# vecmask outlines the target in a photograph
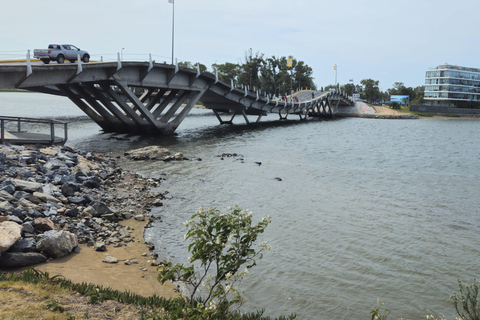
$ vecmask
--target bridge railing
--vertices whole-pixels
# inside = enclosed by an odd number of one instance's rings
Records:
[[[25,144],[31,143],[50,144],[62,144],[66,142],[68,138],[68,133],[67,122],[48,119],[42,119],[19,117],[0,116],[0,143],[10,142],[14,144],[18,143]],[[55,127],[60,126],[63,133],[63,137],[59,137],[54,134],[56,134]],[[25,130],[27,128],[36,132],[29,132]]]
[[[121,61],[128,61],[145,62],[149,62],[150,55],[154,61],[159,63],[163,63],[167,64],[171,58],[164,56],[152,54],[138,53],[131,53],[115,52],[105,53],[89,52],[91,61],[112,62],[117,61],[119,57]],[[28,50],[24,51],[20,50],[16,50],[14,51],[0,51],[0,63],[22,62],[26,62],[26,54],[33,61],[33,50]]]

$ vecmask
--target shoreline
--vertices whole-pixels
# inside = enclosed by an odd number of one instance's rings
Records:
[[[369,115],[370,118],[379,118],[383,117],[388,118],[394,118],[396,116],[415,116],[419,119],[435,119],[456,120],[460,119],[463,120],[480,120],[480,116],[464,115],[454,116],[448,115],[444,115],[422,116],[418,116],[405,113],[392,109],[388,107],[378,106],[372,106],[375,110],[374,114]]]
[[[84,195],[95,198],[97,202],[104,201],[106,205],[112,209],[119,222],[107,222],[107,218],[111,213],[95,218],[89,211],[88,205],[80,206],[78,218],[70,218],[65,214],[72,207],[65,196],[60,197],[62,202],[56,214],[48,217],[55,221],[55,230],[76,230],[81,243],[68,255],[56,259],[49,258],[46,262],[20,267],[10,267],[0,266],[0,272],[21,272],[32,267],[43,272],[48,272],[50,276],[60,275],[76,283],[86,282],[121,291],[129,291],[147,297],[155,295],[160,297],[171,298],[179,295],[177,287],[171,283],[160,284],[157,280],[157,266],[156,255],[152,254],[151,247],[144,239],[144,231],[150,221],[149,212],[152,207],[162,205],[163,194],[154,194],[149,190],[159,182],[142,177],[135,173],[124,169],[108,154],[84,152],[93,158],[102,160],[91,160],[92,164],[114,163],[113,168],[108,167],[113,173],[108,177],[102,180],[102,185],[92,190],[82,185],[81,193],[77,192],[76,196]],[[38,163],[25,166],[19,161],[14,160],[15,156],[9,153],[7,168],[3,167],[0,183],[10,179],[9,170],[32,170]],[[85,230],[77,230],[79,224],[85,229],[93,229],[92,224],[97,222],[104,226],[93,231],[94,242],[91,234],[85,238]],[[0,210],[0,222],[13,219],[13,211]],[[23,145],[24,150],[16,152],[23,155],[38,152],[39,148]],[[61,153],[66,149],[74,150],[74,148],[53,146],[44,149]],[[109,263],[103,262],[107,256],[118,258],[118,263]],[[17,149],[4,145],[0,145],[0,153]],[[106,251],[95,251],[97,243],[105,243]],[[68,221],[64,224],[58,223],[59,219]],[[40,235],[36,231],[35,240]],[[10,200],[15,205],[17,201]],[[95,171],[92,176],[99,173]]]

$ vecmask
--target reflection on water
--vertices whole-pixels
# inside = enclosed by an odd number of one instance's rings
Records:
[[[217,207],[222,210],[235,203],[253,212],[255,218],[272,215],[272,222],[260,240],[267,240],[274,248],[250,273],[244,287],[248,297],[247,309],[266,309],[266,314],[275,316],[296,313],[299,319],[353,319],[368,318],[379,297],[392,312],[390,318],[420,319],[431,313],[454,319],[455,312],[449,298],[459,279],[469,282],[478,276],[480,261],[479,249],[480,201],[477,194],[480,189],[480,139],[477,121],[449,120],[384,120],[355,118],[327,121],[264,123],[249,127],[243,125],[219,126],[215,117],[206,110],[197,110],[181,126],[176,137],[145,137],[129,135],[102,134],[96,124],[84,118],[75,118],[69,125],[70,145],[89,150],[120,152],[148,145],[159,145],[201,161],[124,163],[128,167],[145,175],[166,178],[160,187],[161,191],[168,190],[171,198],[152,213],[162,217],[162,222],[147,230],[146,237],[155,242],[159,255],[183,262],[187,256],[183,235],[186,229],[181,225],[200,207]],[[76,108],[69,102],[50,102],[59,109]],[[6,98],[0,92],[0,107],[4,113],[4,101],[19,100],[18,96]],[[239,153],[243,159],[216,157],[223,153]]]

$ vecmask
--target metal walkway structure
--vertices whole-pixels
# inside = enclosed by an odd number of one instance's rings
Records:
[[[285,119],[289,116],[297,116],[301,119],[312,117],[329,117],[335,114],[339,106],[353,105],[352,99],[339,92],[330,92],[308,91],[298,93],[286,100],[271,100],[269,95],[234,86],[233,81],[229,84],[219,81],[218,76],[174,65],[154,63],[151,59],[147,62],[124,62],[119,59],[115,62],[83,63],[39,65],[32,64],[27,58],[25,65],[0,65],[0,88],[13,88],[65,96],[73,102],[101,127],[106,132],[127,132],[145,134],[172,134],[199,100],[205,107],[214,111],[221,124],[230,123],[236,115],[241,115],[249,123],[248,115],[257,115],[257,121],[269,114],[278,114],[280,119]],[[226,112],[230,113],[230,119],[226,120],[221,118]]]

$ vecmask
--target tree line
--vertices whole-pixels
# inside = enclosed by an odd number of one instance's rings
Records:
[[[214,63],[212,67],[213,72],[208,71],[207,65],[186,61],[178,63],[181,66],[191,68],[199,68],[201,72],[213,74],[218,73],[219,80],[230,84],[232,80],[236,87],[245,87],[252,91],[256,91],[281,96],[288,94],[292,90],[296,91],[306,88],[313,90],[317,90],[312,74],[313,70],[303,61],[295,59],[293,56],[283,57],[272,56],[268,58],[263,54],[258,52],[254,53],[251,48],[245,54],[244,60],[238,63],[226,62],[222,64]],[[383,92],[379,89],[379,81],[371,79],[362,79],[359,84],[355,85],[353,83],[330,85],[319,89],[327,91],[331,89],[340,90],[350,96],[354,93],[360,94],[360,98],[372,103],[380,103],[390,100],[390,95],[409,95],[411,104],[422,104],[424,95],[424,86],[419,86],[414,88],[405,86],[403,82],[395,82],[392,87]]]
[[[409,97],[410,104],[423,104],[424,100],[424,86],[410,87],[406,87],[403,82],[394,82],[393,87],[382,92],[379,88],[379,81],[371,79],[363,79],[358,86],[350,83],[342,85],[337,84],[337,86],[333,85],[326,86],[325,90],[333,89],[338,89],[348,95],[352,95],[354,93],[360,93],[360,98],[372,103],[381,103],[385,101],[389,101],[391,95],[408,95]]]
[[[233,82],[236,87],[246,87],[250,90],[281,96],[287,94],[292,90],[297,91],[302,88],[306,88],[316,90],[312,75],[313,69],[307,65],[304,61],[298,60],[292,56],[284,57],[279,57],[273,56],[267,59],[265,55],[258,52],[254,53],[252,49],[245,53],[244,61],[237,63],[232,63],[228,62],[221,64],[216,63],[212,65],[213,73],[217,72],[220,80],[227,83]],[[192,68],[199,68],[201,72],[209,72],[204,64],[186,61],[178,63],[181,66]],[[289,64],[289,58],[291,62],[291,67]]]

